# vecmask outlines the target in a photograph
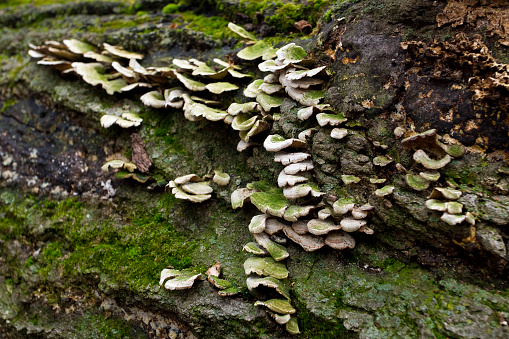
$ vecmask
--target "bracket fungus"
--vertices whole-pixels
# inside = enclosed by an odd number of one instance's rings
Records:
[[[165,289],[174,290],[180,290],[187,289],[191,288],[196,280],[202,278],[202,275],[203,274],[189,271],[182,271],[171,269],[163,269],[161,272],[159,285],[164,287]]]
[[[257,242],[250,242],[246,244],[245,244],[243,248],[244,251],[257,255],[265,255],[267,254],[264,249],[263,250]]]
[[[274,216],[279,217],[283,217],[285,211],[288,207],[288,202],[280,190],[269,192],[255,192],[250,195],[251,203],[257,207],[262,213],[267,213]]]
[[[341,178],[343,182],[345,185],[349,185],[355,183],[355,184],[360,182],[361,178],[358,177],[353,175],[341,175]]]
[[[265,233],[254,233],[254,237],[258,244],[266,250],[275,261],[280,261],[286,259],[289,255],[285,247],[270,240],[269,235]]]
[[[190,201],[194,203],[200,203],[207,200],[211,198],[212,189],[209,182],[204,181],[198,176],[194,174],[190,174],[183,176],[179,177],[169,182],[166,186],[167,189],[171,189],[172,193],[177,199],[186,200]]]
[[[329,233],[325,239],[325,244],[334,249],[341,250],[349,248],[352,249],[355,247],[355,240],[352,236],[347,233],[340,231],[336,232],[333,232]]]
[[[290,300],[290,289],[288,285],[284,283],[280,280],[270,277],[255,277],[251,276],[246,279],[246,283],[247,287],[250,291],[260,286],[264,286],[267,287],[272,288],[278,292],[282,296],[288,300]]]
[[[121,116],[109,115],[103,115],[100,120],[101,126],[105,128],[108,128],[115,124],[123,128],[136,127],[140,125],[143,119],[136,114],[128,112],[124,112]]]
[[[341,140],[342,139],[348,135],[348,130],[344,128],[334,128],[331,132],[331,137],[337,140]]]
[[[340,125],[342,123],[347,121],[347,120],[341,112],[341,114],[337,114],[319,113],[321,114],[317,114],[316,118],[318,123],[321,127],[323,127],[327,125],[334,126]]]
[[[300,217],[307,216],[310,212],[310,211],[314,209],[315,206],[311,205],[306,206],[294,205],[290,205],[286,210],[283,216],[283,218],[287,221],[297,221]]]
[[[373,164],[377,166],[384,167],[389,164],[393,162],[394,160],[387,156],[378,156],[373,159]]]
[[[219,66],[214,67],[196,59],[183,60],[174,58],[171,67],[144,67],[138,62],[143,56],[104,43],[104,51],[90,44],[69,40],[39,48],[33,48],[29,53],[32,57],[42,59],[51,57],[50,63],[64,55],[67,59],[55,65],[65,72],[74,72],[93,84],[100,85],[109,93],[154,87],[140,98],[145,105],[156,108],[182,108],[185,118],[191,121],[207,120],[225,122],[239,132],[240,141],[237,147],[239,151],[256,144],[249,139],[271,128],[271,123],[283,117],[279,108],[287,96],[300,104],[296,108],[298,120],[307,120],[315,113],[319,126],[337,126],[347,120],[342,113],[337,114],[329,105],[320,103],[325,94],[321,87],[326,81],[325,66],[315,65],[302,47],[292,43],[276,49],[239,26],[231,23],[227,27],[251,43],[237,54],[242,60],[264,59],[257,68],[270,73],[250,83],[243,92],[244,96],[255,100],[244,103],[226,102],[234,95],[223,95],[240,88],[239,84],[233,80],[250,76],[239,72],[240,67],[217,59],[212,60]],[[263,145],[268,152],[277,152],[273,160],[285,166],[278,177],[278,189],[252,183],[234,191],[231,196],[232,208],[239,208],[248,200],[263,214],[254,216],[248,227],[256,241],[245,245],[244,250],[255,255],[271,256],[247,258],[244,265],[246,275],[255,274],[268,277],[248,277],[247,283],[250,290],[263,286],[273,288],[287,300],[271,299],[255,303],[269,308],[278,323],[285,324],[288,332],[294,334],[299,333],[296,317],[290,317],[295,311],[290,302],[288,286],[277,279],[286,279],[289,273],[282,261],[290,255],[283,245],[289,239],[299,245],[306,251],[315,251],[327,244],[335,249],[354,248],[355,240],[344,231],[372,234],[373,230],[367,227],[365,219],[372,207],[367,205],[356,206],[352,200],[338,201],[333,204],[326,199],[319,199],[324,193],[311,181],[315,166],[308,152],[286,152],[288,148],[305,150],[309,137],[320,128],[314,126],[298,133],[298,138],[285,138],[276,134],[265,137]],[[200,202],[210,198],[213,191],[209,181],[192,174],[174,179],[165,186],[179,199]],[[163,270],[160,283],[171,289],[189,288],[201,275],[194,272],[171,270]],[[101,119],[102,125],[138,126],[142,119],[129,112],[125,117],[107,116]],[[239,291],[228,282],[209,270],[208,281],[221,290],[219,295],[231,295]],[[230,179],[228,174],[216,170],[212,181],[219,185],[227,185]],[[334,127],[330,136],[337,139],[343,138],[351,131]],[[359,177],[344,172],[342,179],[347,184],[360,181]],[[163,87],[170,82],[180,82],[185,89]],[[125,168],[125,163],[113,162],[106,167]],[[384,155],[375,159],[382,166],[389,161]],[[101,62],[85,63],[87,56]],[[192,92],[203,92],[203,98],[195,97]],[[229,76],[233,78],[232,83],[222,80]],[[348,124],[354,132],[357,124]],[[287,238],[277,234],[282,231]],[[351,212],[351,216],[340,217]]]
[[[427,189],[430,185],[430,181],[429,181],[425,178],[419,175],[415,175],[408,173],[410,174],[406,174],[405,179],[406,183],[413,189],[417,191],[422,191]]]
[[[307,226],[308,232],[314,235],[322,235],[327,234],[332,231],[339,230],[342,228],[340,225],[337,225],[331,220],[311,219],[307,224]]]
[[[299,234],[292,229],[292,227],[286,226],[283,229],[284,234],[291,240],[295,243],[301,246],[305,251],[310,252],[315,251],[321,248],[325,245],[325,241],[322,237],[308,234]]]
[[[383,187],[379,189],[378,189],[375,191],[375,195],[378,197],[383,197],[392,194],[395,188],[396,187],[389,185],[387,185]]]
[[[260,306],[258,305],[264,306],[271,310],[280,314],[292,314],[296,312],[296,311],[291,305],[289,301],[285,299],[269,299],[271,300],[263,301],[259,301],[255,302],[255,306]]]
[[[282,163],[282,165],[286,166],[290,164],[298,163],[304,161],[310,157],[311,157],[311,155],[307,153],[302,152],[290,153],[283,151],[279,151],[279,152],[275,154],[274,161]]]
[[[434,187],[432,192],[428,198],[433,199],[439,199],[444,198],[450,200],[456,200],[460,198],[462,194],[462,192],[461,191],[449,188],[435,187]]]
[[[229,184],[230,180],[230,175],[221,171],[215,169],[213,179],[212,177],[213,182],[221,186],[226,186]]]
[[[272,277],[276,279],[283,279],[287,278],[289,273],[284,264],[276,261],[271,257],[250,257],[244,262],[244,266],[245,274],[249,276],[252,272],[261,276],[268,276]]]
[[[271,216],[268,214],[260,214],[262,215],[257,215],[253,216],[250,223],[248,227],[249,231],[254,234],[263,232],[265,230],[265,226],[266,220]]]
[[[303,172],[311,170],[314,168],[312,161],[304,161],[300,162],[287,165],[283,170],[285,173],[291,175],[296,174],[300,172]]]
[[[440,169],[444,167],[453,159],[447,154],[442,158],[437,160],[431,159],[423,150],[419,149],[414,153],[413,158],[413,159],[427,169],[431,169],[435,170]]]

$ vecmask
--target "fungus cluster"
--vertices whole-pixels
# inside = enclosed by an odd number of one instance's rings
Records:
[[[31,46],[30,55],[38,60],[39,64],[52,66],[65,74],[76,74],[92,85],[100,85],[110,94],[145,88],[154,89],[141,96],[140,100],[147,106],[162,109],[182,109],[186,119],[193,121],[204,120],[223,121],[239,132],[240,141],[236,149],[242,151],[262,140],[265,151],[275,153],[274,161],[284,166],[277,178],[277,187],[268,187],[255,182],[234,191],[230,197],[233,209],[240,208],[249,201],[262,213],[252,217],[248,227],[255,240],[245,245],[243,250],[254,255],[245,261],[246,286],[260,299],[254,305],[266,307],[276,323],[284,325],[290,334],[300,333],[294,308],[291,304],[289,274],[284,262],[290,256],[284,245],[288,238],[310,253],[326,246],[338,250],[355,248],[353,233],[374,234],[366,219],[374,207],[357,201],[350,197],[337,199],[323,198],[324,193],[313,181],[314,162],[307,146],[308,138],[320,128],[331,128],[330,137],[336,140],[359,136],[359,132],[339,126],[347,121],[343,114],[334,112],[329,105],[320,103],[324,93],[319,87],[326,79],[325,66],[316,67],[303,48],[292,43],[277,49],[260,40],[241,27],[230,23],[228,27],[248,41],[248,46],[237,54],[240,59],[251,61],[261,58],[258,69],[269,74],[248,84],[243,91],[246,102],[225,102],[229,97],[225,93],[237,91],[240,85],[237,81],[251,76],[240,72],[240,67],[215,58],[213,66],[193,58],[187,60],[173,59],[171,67],[142,67],[138,61],[144,56],[107,44],[103,44],[103,51],[87,43],[72,39],[61,42],[46,42],[44,46]],[[414,190],[423,191],[440,179],[440,170],[454,158],[463,155],[462,146],[442,144],[434,129],[405,139],[401,143],[405,150],[414,150],[413,158],[419,170],[415,172],[408,171],[399,163],[394,166],[398,171],[404,173],[407,184]],[[166,186],[176,198],[198,203],[211,199],[211,180],[219,185],[229,185],[229,175],[220,171],[202,177],[192,174],[181,176],[169,182]],[[271,129],[271,122],[277,119],[278,111],[286,95],[299,104],[296,113],[298,119],[306,120],[316,113],[317,126],[300,131],[296,138],[287,138],[271,133],[263,139],[261,133]],[[458,190],[436,187],[426,202],[428,209],[444,212],[441,219],[452,226],[465,221],[474,224],[476,219],[470,212],[463,213],[463,205],[456,201],[462,193]],[[168,269],[161,271],[160,285],[171,290],[190,288],[197,279],[204,279],[202,274],[191,271]],[[137,173],[138,166],[125,157],[118,156],[111,159],[102,167],[106,171],[110,168],[121,170],[119,177],[132,177],[144,183],[150,176]],[[219,295],[234,295],[238,290],[220,276],[220,267],[217,263],[206,272],[207,280],[220,290]],[[121,116],[104,115],[100,121],[105,128],[116,124],[122,127],[140,126],[141,118],[131,113],[125,113]],[[372,159],[373,165],[383,170],[395,161],[383,152],[389,147],[373,140],[373,147],[383,151]],[[342,172],[340,178],[343,185],[353,185],[368,179]],[[376,197],[383,198],[393,193],[395,186],[388,184],[373,192]],[[368,180],[372,185],[384,185],[387,179],[375,177]],[[178,82],[181,87],[165,88],[170,80]],[[404,130],[399,127],[394,133],[402,138]],[[224,81],[228,76],[232,82]]]
[[[405,177],[406,183],[413,189],[417,191],[422,191],[428,189],[431,183],[440,179],[440,174],[437,170],[444,168],[453,158],[462,156],[464,151],[461,145],[448,145],[444,144],[440,141],[435,129],[433,129],[406,138],[401,142],[404,149],[409,150],[416,150],[413,155],[414,161],[422,166],[426,170],[415,174],[411,172],[407,173]],[[433,154],[435,158],[431,158],[429,154]]]
[[[230,177],[228,174],[218,170],[214,170],[214,175],[207,175],[200,177],[195,174],[190,174],[178,177],[176,179],[172,180],[166,185],[166,189],[171,191],[175,198],[189,201],[195,203],[200,203],[210,199],[213,189],[210,185],[211,183],[209,179],[212,178],[212,181],[218,185],[223,186],[229,185]]]
[[[116,170],[116,178],[123,179],[132,178],[137,181],[141,183],[145,183],[152,178],[150,174],[141,173],[137,165],[126,157],[120,154],[113,154],[108,158],[106,163],[101,167],[102,171],[107,172],[111,169]]]
[[[208,269],[205,273],[206,278],[200,273],[193,270],[178,270],[171,268],[163,269],[160,274],[159,286],[169,290],[177,290],[190,289],[196,280],[203,280],[207,279],[213,286],[219,289],[218,295],[223,296],[232,296],[238,293],[239,289],[233,286],[229,281],[219,278],[221,274],[221,267],[219,263],[216,263]]]
[[[444,212],[441,217],[441,220],[452,226],[459,224],[466,220],[470,225],[475,225],[475,217],[469,212],[463,213],[463,204],[456,201],[461,197],[462,193],[461,191],[449,188],[445,188],[435,187],[426,202],[426,207],[431,210]]]

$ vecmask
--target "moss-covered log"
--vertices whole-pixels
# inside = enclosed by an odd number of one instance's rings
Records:
[[[509,5],[471,1],[380,0],[302,1],[203,0],[199,1],[138,0],[134,1],[4,1],[0,6],[0,334],[8,338],[146,338],[287,338],[297,322],[303,338],[453,337],[458,338],[507,338],[509,315],[508,271],[509,209],[508,67],[506,21]],[[204,95],[221,103],[214,112],[198,113],[170,107],[159,109],[145,106],[139,97],[152,89],[140,87],[131,92],[108,95],[100,86],[94,87],[76,77],[39,65],[27,54],[29,46],[75,38],[98,47],[105,43],[143,54],[142,67],[169,67],[174,59],[223,60],[227,68],[253,76],[228,78],[241,90]],[[306,98],[302,88],[286,79],[266,78],[268,91],[279,92],[277,100],[252,85],[250,99],[241,94],[251,81],[267,76],[257,66],[262,60],[246,61],[237,56],[247,40],[259,39],[260,57],[292,42],[306,50],[294,52],[293,64],[314,62],[316,80],[312,85],[325,90],[324,106],[317,105],[321,92]],[[286,274],[272,285],[285,287],[285,301],[270,301],[292,317],[274,317],[291,325],[278,325],[258,300],[280,297],[273,287],[247,288],[243,263],[252,255],[242,249],[254,239],[248,227],[258,207],[268,214],[252,229],[276,235],[260,237],[263,249],[250,244],[253,251],[284,252],[275,267]],[[305,249],[291,241],[310,219],[344,220],[348,218],[360,219],[346,250],[334,250],[321,238]],[[197,280],[191,289],[171,291],[159,287],[160,272],[167,267],[202,274],[219,261],[224,279],[241,293],[223,297],[207,280]],[[208,182],[217,169],[231,177],[225,186],[211,182],[212,198],[200,204],[177,199],[163,188],[171,180],[193,172]],[[255,101],[261,93],[266,116],[249,120],[245,112],[233,120],[236,131],[222,121],[189,121],[190,114],[226,117],[229,104]],[[262,145],[267,135],[277,135],[278,142],[300,137],[306,141],[288,141],[306,162],[305,168],[288,167],[293,156],[278,154],[278,162]],[[105,116],[126,116],[143,118],[140,126],[103,128]],[[143,171],[130,172],[134,163],[115,174],[101,169],[109,160],[132,161]],[[308,182],[297,199],[289,198],[288,180]],[[153,97],[164,101],[163,90],[183,85],[173,77],[155,85],[162,93]],[[231,208],[231,194],[241,187],[244,200],[242,209]],[[244,39],[227,28],[232,21],[250,33]],[[237,152],[240,138],[259,144]],[[286,170],[283,186],[277,189],[279,173]],[[314,107],[302,112],[305,99]],[[298,217],[307,222],[290,227]],[[195,103],[198,99],[188,96],[181,100]],[[292,82],[305,73],[292,73]],[[344,235],[331,226],[336,238]],[[258,131],[247,135],[256,122]],[[332,130],[341,127],[340,137]]]

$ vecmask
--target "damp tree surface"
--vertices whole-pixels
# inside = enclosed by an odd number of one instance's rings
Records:
[[[1,5],[0,146],[0,253],[0,333],[9,337],[214,337],[429,337],[506,337],[508,333],[507,255],[509,214],[508,113],[507,4],[476,1],[315,1],[304,2],[204,1],[199,3],[144,0],[130,3],[92,1],[24,4],[12,2]]]

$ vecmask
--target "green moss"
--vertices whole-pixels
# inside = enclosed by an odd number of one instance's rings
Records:
[[[113,317],[107,318],[101,315],[88,312],[80,318],[76,326],[76,330],[87,338],[107,339],[126,338],[146,338],[147,336],[141,329],[137,331],[133,329],[132,325],[126,321]]]
[[[179,8],[180,8],[180,4],[175,4],[171,3],[167,5],[162,9],[162,13],[165,14],[172,14],[178,12]]]
[[[144,23],[151,22],[155,22],[156,18],[150,16],[145,14],[141,15],[138,15],[130,17],[127,19],[113,19],[115,20],[97,22],[97,25],[93,25],[87,28],[88,32],[98,33],[102,33],[106,31],[132,27],[138,26]]]
[[[160,212],[162,208],[170,209],[174,203],[174,198],[164,194],[159,203],[159,207],[148,208],[141,206],[126,206],[117,210],[113,214],[73,199],[58,201],[47,200],[35,201],[30,198],[20,202],[20,197],[16,197],[15,202],[0,205],[0,212],[4,217],[0,219],[0,228],[3,240],[29,236],[32,232],[31,227],[34,220],[45,225],[46,230],[61,240],[48,243],[42,250],[42,257],[36,260],[31,255],[24,263],[24,267],[33,271],[39,271],[44,278],[58,266],[62,266],[65,275],[75,277],[97,270],[106,274],[119,283],[126,283],[134,289],[157,284],[159,273],[164,267],[171,265],[179,269],[191,266],[190,254],[195,246],[195,242],[187,239],[182,233],[177,231]],[[10,197],[4,192],[2,201],[11,201]],[[102,217],[105,212],[110,213],[109,217]],[[122,216],[120,223],[117,212]]]
[[[198,15],[191,11],[187,11],[179,14],[181,15],[174,21],[178,24],[184,24],[188,28],[201,32],[212,37],[216,39],[225,39],[233,37],[238,37],[227,27],[229,22],[229,21],[222,17],[216,16],[210,16]]]
[[[6,100],[2,103],[2,108],[0,109],[0,113],[4,113],[7,109],[11,107],[17,103],[17,100],[13,99],[14,98],[10,98]]]

